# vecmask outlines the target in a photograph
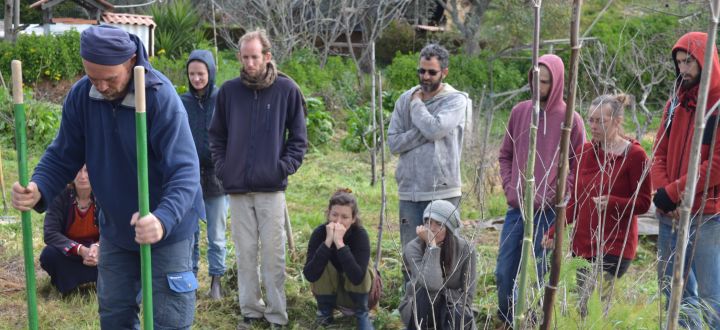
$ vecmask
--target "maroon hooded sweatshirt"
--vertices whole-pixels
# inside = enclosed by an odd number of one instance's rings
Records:
[[[694,132],[694,120],[699,88],[699,84],[686,90],[681,87],[678,80],[677,93],[666,104],[660,128],[656,134],[654,161],[651,170],[652,185],[655,189],[664,188],[672,202],[679,204],[688,179],[687,175],[692,139]],[[710,164],[709,158],[715,119],[713,115],[707,122],[702,141],[699,179],[692,208],[693,214],[699,210],[702,199],[706,174]],[[720,146],[717,142],[712,153],[712,167],[706,205],[701,214],[720,214]],[[695,59],[702,69],[707,38],[706,33],[696,32],[690,32],[681,37],[674,46],[672,54],[674,63],[676,51],[684,50]],[[720,63],[718,59],[717,49],[713,45],[713,62],[706,110],[710,109],[720,98]],[[680,72],[675,64],[677,77]],[[720,138],[719,133],[716,138]]]
[[[566,105],[563,99],[564,77],[564,67],[562,59],[555,55],[550,54],[539,57],[539,64],[548,67],[552,80],[552,86],[544,109],[540,109],[535,158],[535,187],[534,210],[545,209],[553,206],[556,192],[557,170],[561,134],[566,110]],[[533,109],[531,99],[518,104],[512,109],[506,133],[499,154],[500,171],[502,182],[508,205],[514,208],[519,208],[522,197],[529,147],[529,135]],[[585,140],[584,124],[579,114],[575,111],[571,130],[570,161],[570,168],[574,168],[574,162],[573,151],[582,145]],[[570,170],[568,180],[568,191],[570,191],[574,178],[574,173]],[[529,81],[532,86],[532,72],[529,73]]]

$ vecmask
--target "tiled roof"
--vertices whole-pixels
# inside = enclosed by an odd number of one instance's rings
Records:
[[[156,24],[154,21],[152,16],[144,15],[137,15],[122,13],[116,13],[106,12],[102,14],[103,22],[108,23],[115,24],[138,25],[154,27]]]
[[[52,23],[76,24],[88,24],[93,25],[97,23],[97,22],[98,21],[89,19],[71,18],[52,18]]]
[[[51,1],[52,0],[40,0],[30,5],[29,8],[36,8],[41,9],[42,5]],[[104,6],[106,10],[113,10],[114,6],[110,3],[104,0],[94,0],[97,2],[103,6]]]

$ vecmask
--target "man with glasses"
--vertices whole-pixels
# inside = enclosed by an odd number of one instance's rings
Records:
[[[437,44],[429,44],[421,50],[417,72],[419,84],[404,92],[396,102],[388,131],[388,144],[391,152],[400,156],[396,171],[396,178],[398,185],[401,242],[403,247],[417,236],[416,227],[423,224],[423,211],[430,201],[442,199],[449,201],[457,206],[461,196],[461,184],[460,165],[464,127],[470,113],[471,101],[466,93],[457,90],[443,81],[448,75],[449,53],[445,48]]]

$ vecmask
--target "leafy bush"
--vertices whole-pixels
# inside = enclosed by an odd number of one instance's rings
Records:
[[[308,139],[311,147],[317,147],[326,144],[331,139],[334,132],[333,129],[334,122],[331,116],[325,109],[325,105],[321,99],[310,97],[311,98],[306,98],[308,113],[306,120],[307,124]]]
[[[187,92],[189,82],[186,73],[186,64],[189,53],[183,57],[175,59],[162,55],[155,56],[150,59],[151,65],[166,76],[173,84],[179,95]]]
[[[324,98],[327,108],[332,110],[350,107],[357,105],[361,101],[361,96],[358,91],[357,69],[353,63],[349,60],[334,56],[329,57],[324,67],[321,67],[318,58],[309,50],[301,50],[293,52],[290,58],[279,65],[281,70],[293,78],[303,89],[306,94],[312,96],[320,96]]]
[[[45,150],[55,137],[59,128],[61,116],[61,106],[56,104],[45,102],[41,102],[33,100],[30,93],[25,92],[26,131],[28,148],[37,151]],[[15,133],[14,115],[12,102],[12,98],[7,90],[0,90],[0,138],[4,145],[15,145]]]
[[[79,55],[80,43],[80,37],[78,31],[71,31],[58,35],[45,36],[41,35],[20,35],[15,44],[0,41],[0,69],[4,77],[10,77],[10,62],[15,59],[21,60],[23,64],[23,81],[27,84],[42,80],[58,81],[62,79],[72,79],[79,74],[83,73],[82,61]]]
[[[449,73],[446,81],[458,90],[468,92],[471,96],[480,94],[483,88],[489,84],[488,59],[491,55],[483,52],[480,56],[474,57],[462,54],[450,55]],[[387,85],[389,89],[400,90],[405,90],[418,84],[418,77],[416,73],[418,63],[419,53],[403,54],[398,53],[393,60],[392,64],[385,68],[384,74],[387,78]],[[496,60],[493,64],[493,75],[495,91],[509,90],[521,87],[527,80],[526,72],[528,63],[505,60]]]
[[[359,152],[364,151],[373,146],[372,139],[373,130],[371,121],[372,111],[371,106],[367,104],[348,111],[347,123],[347,135],[341,140],[341,145],[344,150],[352,152]],[[395,102],[400,95],[400,92],[394,91],[383,91],[383,106],[382,113],[385,126],[385,136],[387,133],[387,129],[394,106]],[[379,115],[377,124],[379,130]],[[380,109],[375,110],[380,112]]]
[[[201,25],[201,20],[200,16],[189,0],[176,0],[165,4],[159,3],[151,7],[151,14],[157,24],[155,35],[156,37],[156,49],[158,49],[158,55],[165,55],[171,58],[182,58],[183,53],[188,53],[196,48],[207,48],[200,45],[207,42],[204,38],[203,30],[199,28]]]

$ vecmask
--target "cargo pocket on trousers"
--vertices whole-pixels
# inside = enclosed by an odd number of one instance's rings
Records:
[[[198,283],[195,277],[193,272],[187,271],[188,272],[174,273],[168,273],[167,276],[168,283],[171,290],[177,293],[185,293],[189,292],[194,291],[198,288]]]

